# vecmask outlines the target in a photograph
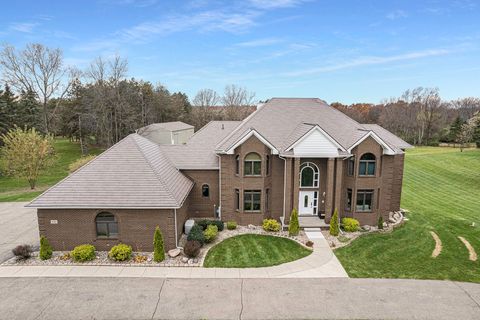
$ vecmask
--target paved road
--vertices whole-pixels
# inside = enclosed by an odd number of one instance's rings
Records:
[[[0,319],[190,319],[436,319],[480,319],[480,284],[439,281],[335,278],[323,279],[195,279],[123,278],[1,278],[0,283]]]
[[[28,208],[24,208],[25,202],[0,202],[0,263],[6,260],[12,256],[11,250],[17,245],[22,244],[38,245],[39,240],[38,231],[38,223],[35,209]]]

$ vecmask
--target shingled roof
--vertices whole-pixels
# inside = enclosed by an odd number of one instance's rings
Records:
[[[137,134],[131,134],[119,142],[87,164],[57,184],[35,199],[26,206],[40,208],[176,208],[180,208],[192,187],[194,183],[182,174],[178,170],[161,150],[158,145]]]

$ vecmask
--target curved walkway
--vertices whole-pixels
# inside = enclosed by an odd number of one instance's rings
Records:
[[[137,266],[0,266],[0,277],[152,277],[175,278],[317,278],[340,277],[348,277],[346,272],[330,248],[328,243],[322,235],[315,232],[310,234],[311,239],[314,243],[314,250],[309,256],[295,261],[276,266],[259,268],[210,268],[188,267],[161,267],[149,266],[145,267]]]

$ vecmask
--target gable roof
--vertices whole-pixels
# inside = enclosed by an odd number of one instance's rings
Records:
[[[146,132],[153,130],[158,130],[175,131],[179,131],[189,129],[194,129],[194,126],[188,124],[180,121],[173,121],[175,122],[154,123],[146,126],[139,129],[138,130],[139,133]]]
[[[52,187],[31,202],[27,207],[47,208],[180,208],[185,200],[194,183],[177,170],[177,169],[163,153],[158,145],[137,134],[131,134],[104,152],[93,160]]]
[[[255,112],[243,121],[235,130],[219,143],[216,149],[218,153],[225,153],[238,143],[249,131],[254,130],[274,147],[282,155],[291,155],[290,147],[304,137],[315,127],[319,127],[324,135],[339,145],[339,155],[345,155],[348,150],[364,137],[373,133],[378,137],[380,142],[385,142],[385,146],[391,149],[396,153],[403,153],[402,149],[408,144],[379,126],[375,127],[362,125],[338,110],[328,105],[324,101],[317,98],[272,98]]]

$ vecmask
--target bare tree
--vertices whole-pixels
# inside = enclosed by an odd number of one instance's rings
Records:
[[[209,107],[218,105],[221,99],[217,92],[211,89],[202,89],[197,93],[192,102],[193,106],[198,107]]]
[[[471,97],[467,97],[467,98],[458,99],[453,101],[451,101],[451,105],[458,111],[458,115],[464,120],[470,119],[474,116],[476,112],[480,111],[480,98]]]
[[[233,85],[227,85],[224,91],[224,95],[222,98],[223,105],[227,108],[226,111],[226,116],[228,120],[240,120],[244,119],[246,115],[248,110],[246,107],[251,106],[254,104],[255,93],[247,91],[246,88]]]
[[[5,45],[0,54],[0,63],[3,67],[4,80],[18,91],[30,92],[34,92],[40,100],[43,108],[43,119],[45,132],[49,132],[50,127],[51,113],[48,107],[49,100],[54,97],[63,98],[69,88],[71,82],[64,79],[68,76],[69,70],[63,64],[63,58],[62,51],[57,48],[49,48],[42,45],[43,44],[28,44],[24,50],[18,51],[12,46]],[[58,103],[53,111],[58,107]],[[75,71],[73,76],[75,78]]]

